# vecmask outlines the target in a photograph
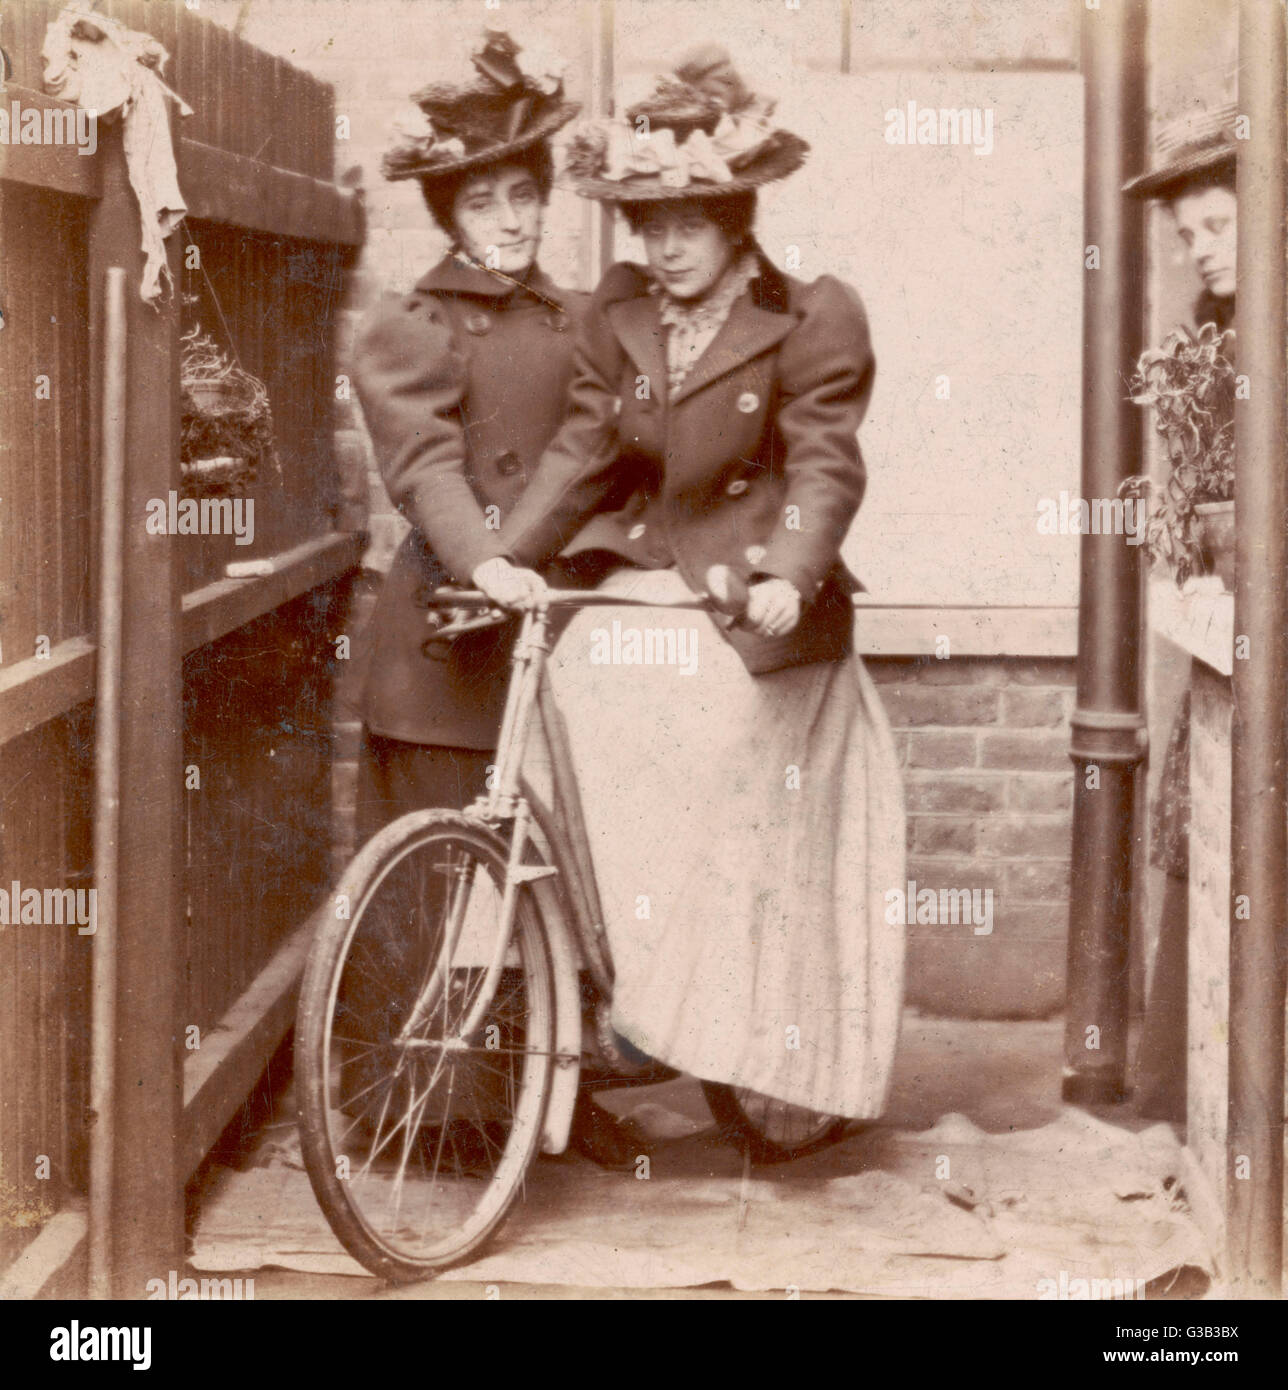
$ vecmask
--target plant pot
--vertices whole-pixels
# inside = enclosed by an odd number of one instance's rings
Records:
[[[1235,540],[1235,524],[1234,501],[1230,500],[1195,504],[1198,538],[1208,573],[1220,577],[1226,590],[1232,592],[1234,588]]]
[[[245,394],[236,383],[223,380],[185,382],[185,388],[195,409],[202,417],[216,418],[243,408],[245,403]]]

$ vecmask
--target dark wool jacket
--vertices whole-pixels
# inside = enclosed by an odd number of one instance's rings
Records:
[[[493,749],[508,676],[509,629],[482,632],[426,649],[429,592],[452,579],[468,585],[473,568],[492,551],[502,518],[513,508],[561,421],[571,375],[574,334],[589,297],[559,288],[538,270],[530,280],[536,296],[448,256],[421,279],[410,294],[388,297],[371,312],[361,331],[354,358],[355,383],[378,463],[391,499],[412,525],[381,591],[365,642],[366,673],[361,708],[364,721],[373,732],[413,742],[481,749]]]
[[[757,251],[760,271],[672,399],[668,399],[664,328],[645,268],[627,262],[613,265],[594,294],[577,343],[569,416],[542,459],[540,470],[501,528],[493,551],[534,566],[557,554],[603,551],[644,568],[676,566],[692,589],[703,590],[708,567],[723,562],[747,580],[776,576],[794,583],[805,601],[800,625],[787,637],[764,638],[736,629],[727,634],[750,670],[757,673],[844,656],[852,649],[852,592],[861,587],[839,560],[839,549],[864,495],[865,470],[856,436],[871,394],[875,367],[863,305],[849,285],[827,275],[807,284],[782,274]]]

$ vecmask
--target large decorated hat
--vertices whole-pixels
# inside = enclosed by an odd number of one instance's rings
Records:
[[[1237,159],[1236,127],[1238,112],[1235,102],[1224,102],[1218,105],[1203,108],[1162,124],[1155,137],[1151,169],[1124,184],[1124,192],[1140,198],[1171,198],[1197,177],[1222,168],[1234,169]]]
[[[434,178],[496,163],[551,136],[580,112],[579,104],[564,99],[561,63],[531,49],[521,49],[505,31],[485,30],[481,47],[470,57],[478,76],[466,84],[441,82],[430,85],[411,95],[414,107],[395,122],[395,139],[383,157],[382,168],[387,180]]]
[[[734,194],[786,177],[802,165],[809,147],[803,139],[771,124],[775,103],[749,91],[724,48],[710,43],[688,53],[670,74],[660,78],[650,96],[628,108],[623,118],[582,122],[570,136],[566,154],[566,173],[578,195],[604,201],[634,202]]]

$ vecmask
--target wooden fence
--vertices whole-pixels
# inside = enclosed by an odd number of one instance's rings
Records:
[[[175,124],[179,177],[190,214],[168,244],[177,293],[159,312],[138,302],[139,214],[125,177],[120,133],[100,121],[97,154],[41,145],[0,147],[0,766],[0,886],[92,887],[96,568],[102,300],[106,267],[121,264],[130,273],[119,928],[115,948],[119,986],[113,1258],[116,1291],[130,1297],[181,1258],[182,1184],[238,1108],[288,1028],[306,919],[326,888],[335,610],[359,555],[360,538],[332,529],[338,488],[332,444],[335,322],[345,267],[363,237],[360,202],[331,183],[334,116],[331,88],[167,0],[107,0],[100,12],[156,36],[173,55],[165,78],[196,112]],[[44,1235],[57,1224],[76,1246],[87,1181],[87,1114],[92,937],[69,926],[0,924],[0,1267]],[[262,469],[254,484],[254,544],[239,547],[232,536],[147,536],[146,501],[179,488],[179,332],[197,325],[268,386],[281,474]],[[41,94],[41,41],[60,5],[30,0],[2,9],[0,42],[13,68],[3,99],[42,109],[65,104]],[[266,577],[225,579],[225,564],[255,558],[271,562]]]

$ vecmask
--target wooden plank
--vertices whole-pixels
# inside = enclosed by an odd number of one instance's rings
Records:
[[[82,155],[74,146],[54,144],[10,144],[0,144],[0,180],[26,184],[52,191],[88,198],[98,198],[101,192],[101,179],[97,155]],[[75,112],[77,108],[73,104],[29,88],[10,83],[4,89],[2,98],[6,113],[11,112],[13,103],[18,101],[23,109],[40,109],[43,127],[44,111]]]
[[[95,645],[82,635],[54,645],[47,659],[30,658],[0,667],[0,746],[93,697]]]
[[[242,152],[236,141],[236,107],[238,103],[238,94],[233,84],[236,76],[233,66],[232,50],[236,39],[230,32],[218,24],[206,22],[204,26],[206,31],[205,61],[199,98],[211,110],[215,135],[214,144],[221,149]]]
[[[185,655],[312,589],[333,580],[355,567],[361,558],[362,543],[356,534],[332,533],[303,543],[285,554],[265,560],[274,573],[262,578],[219,580],[182,598],[182,644]],[[83,635],[55,645],[48,659],[29,659],[0,667],[0,746],[93,697],[95,644]]]
[[[28,329],[33,350],[32,379],[43,375],[49,384],[44,398],[36,397],[34,429],[27,442],[25,466],[30,473],[32,511],[21,563],[30,588],[37,639],[57,640],[58,547],[56,493],[60,463],[60,424],[69,383],[62,375],[57,343],[58,334],[57,313],[61,291],[60,276],[64,269],[59,251],[59,228],[51,214],[48,196],[39,198],[33,220],[24,229],[30,245],[40,250],[28,263],[35,300]]]
[[[26,4],[17,6],[16,44],[14,48],[7,49],[14,66],[14,81],[37,91],[41,87],[44,68],[42,54],[44,36],[48,23],[52,21],[59,7],[51,0],[29,0]]]
[[[219,1022],[218,1027],[202,1036],[199,1049],[190,1053],[184,1065],[183,1088],[184,1095],[183,1124],[180,1142],[180,1166],[185,1178],[193,1172],[239,1109],[294,1021],[299,982],[307,953],[318,927],[319,915],[329,910],[325,902],[293,932]]]
[[[363,218],[359,199],[354,192],[311,177],[181,137],[178,143],[179,180],[192,217],[309,240],[360,246],[363,239]]]
[[[36,525],[35,486],[30,455],[34,451],[37,407],[35,384],[37,340],[39,248],[30,244],[10,246],[5,263],[6,329],[0,336],[0,401],[4,402],[0,423],[4,437],[0,457],[0,480],[7,519],[0,541],[0,595],[3,599],[3,651],[0,656],[6,662],[20,661],[35,654],[36,621],[34,576],[25,560],[33,546]],[[38,219],[41,197],[33,190],[7,186],[4,195],[6,217],[22,223]]]
[[[212,642],[308,591],[336,578],[355,566],[360,558],[362,548],[358,535],[334,533],[305,542],[268,562],[275,567],[271,575],[255,579],[223,579],[183,598],[184,646],[187,651]]]
[[[66,1207],[52,1217],[0,1277],[0,1301],[29,1301],[37,1298],[54,1277],[83,1250],[88,1227],[87,1214],[83,1207]]]
[[[208,36],[211,25],[183,6],[177,6],[176,11],[178,22],[178,42],[171,71],[173,79],[171,85],[193,109],[193,115],[183,121],[180,128],[188,138],[208,144],[217,144],[214,112],[210,103],[204,99],[207,65]]]

